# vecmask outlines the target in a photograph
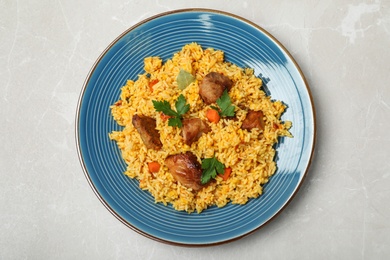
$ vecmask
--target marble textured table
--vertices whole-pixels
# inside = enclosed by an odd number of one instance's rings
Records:
[[[390,259],[390,138],[388,134],[390,122],[390,1],[255,1],[100,1],[52,1],[44,0],[20,1],[2,0],[0,4],[0,143],[0,259],[295,259]],[[157,242],[144,237],[126,227],[110,214],[94,195],[85,178],[77,156],[75,141],[75,111],[81,88],[89,70],[98,56],[115,37],[139,21],[156,14],[171,10],[192,7],[218,9],[238,15],[255,22],[275,36],[292,54],[307,77],[316,107],[318,128],[316,152],[307,178],[293,201],[276,219],[253,234],[238,241],[221,246],[202,248],[175,247]]]

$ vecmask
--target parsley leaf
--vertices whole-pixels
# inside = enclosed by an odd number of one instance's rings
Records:
[[[168,119],[168,125],[173,127],[177,127],[181,128],[182,126],[182,122],[180,118],[176,117],[172,117]]]
[[[182,122],[181,120],[183,115],[188,112],[190,108],[190,104],[186,104],[186,100],[184,96],[181,94],[178,98],[175,104],[176,111],[173,110],[169,102],[165,100],[161,101],[152,100],[153,104],[154,107],[157,112],[161,112],[170,117],[168,120],[168,125],[171,126],[176,127],[174,126],[181,128],[182,126]]]
[[[195,77],[190,73],[182,69],[180,69],[176,81],[177,79],[178,88],[182,90],[183,90],[193,82],[195,81]]]
[[[208,183],[211,179],[211,178],[215,178],[217,175],[217,173],[220,174],[224,173],[225,165],[220,162],[214,157],[212,158],[207,158],[202,160],[202,161],[201,167],[203,170],[201,178],[201,183],[204,184]]]
[[[161,112],[168,116],[174,116],[174,117],[178,115],[176,111],[172,110],[169,102],[165,100],[161,101],[152,100],[153,104],[156,111]]]
[[[186,104],[186,100],[184,96],[181,94],[178,98],[175,104],[176,110],[180,115],[182,115],[188,112],[190,108],[190,105],[188,104]]]
[[[220,116],[226,116],[230,117],[235,115],[234,109],[235,111],[235,106],[233,105],[226,89],[225,89],[222,95],[216,102],[221,110],[219,112]],[[215,109],[215,107],[211,107],[214,109]]]

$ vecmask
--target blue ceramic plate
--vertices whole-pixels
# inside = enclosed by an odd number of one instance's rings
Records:
[[[249,21],[238,16],[219,11],[202,9],[188,9],[164,13],[150,18],[130,28],[113,41],[97,60],[87,77],[80,96],[76,118],[76,137],[80,161],[90,185],[97,196],[110,212],[128,227],[152,239],[177,245],[196,246],[214,245],[238,239],[255,231],[271,220],[287,205],[299,188],[307,172],[314,149],[315,137],[315,117],[313,104],[308,86],[300,69],[289,53],[276,39],[263,29]],[[263,195],[243,205],[228,205],[222,208],[212,207],[199,214],[191,214],[175,211],[172,207],[154,203],[154,199],[149,193],[138,188],[138,182],[123,175],[126,165],[115,142],[109,140],[108,133],[120,129],[111,116],[109,106],[119,99],[120,89],[128,79],[136,79],[138,74],[143,73],[143,58],[149,56],[159,56],[166,60],[185,45],[192,42],[197,42],[205,48],[210,47],[224,51],[226,60],[242,67],[250,67],[267,82],[266,88],[273,99],[281,100],[289,107],[281,119],[293,121],[291,132],[295,138],[282,138],[277,146],[277,171],[265,187]]]

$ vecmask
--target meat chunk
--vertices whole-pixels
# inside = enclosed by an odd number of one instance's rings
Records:
[[[264,115],[262,111],[259,111],[249,110],[242,124],[241,128],[243,129],[250,130],[254,128],[264,129],[264,124],[263,117]]]
[[[194,142],[198,140],[203,133],[207,133],[211,130],[208,124],[201,119],[199,118],[191,118],[189,119],[183,119],[182,124],[183,122],[183,125],[182,132],[184,140],[187,145],[191,145]]]
[[[210,72],[210,73],[206,75],[200,83],[199,86],[199,93],[201,97],[206,104],[210,104],[215,103],[218,98],[222,95],[225,89],[230,90],[233,84],[233,81],[228,78],[229,77],[223,75],[223,74],[215,72]]]
[[[192,189],[195,191],[197,191],[204,187],[201,183],[202,170],[201,165],[198,161],[196,156],[191,152],[187,152],[180,154],[170,155],[165,159],[165,163],[176,181],[180,182],[184,186]]]
[[[151,149],[158,150],[162,148],[162,144],[160,139],[160,135],[157,129],[156,128],[156,120],[150,117],[141,115],[134,115],[132,118],[132,123],[137,130],[140,135],[143,142],[148,149]]]

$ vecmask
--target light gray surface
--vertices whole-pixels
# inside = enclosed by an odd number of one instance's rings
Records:
[[[383,1],[203,1],[77,1],[54,1],[44,0],[22,1],[2,0],[0,4],[0,142],[0,259],[226,259],[390,259],[390,139],[388,134],[390,113],[390,1]],[[218,9],[236,14],[252,21],[269,31],[289,50],[301,67],[310,85],[317,110],[318,133],[316,154],[309,173],[301,189],[290,205],[272,222],[248,237],[226,245],[206,248],[187,248],[171,246],[150,240],[127,228],[108,212],[90,189],[78,160],[75,143],[74,122],[76,107],[81,88],[89,70],[98,56],[113,39],[137,22],[161,12],[188,7],[200,7]]]

